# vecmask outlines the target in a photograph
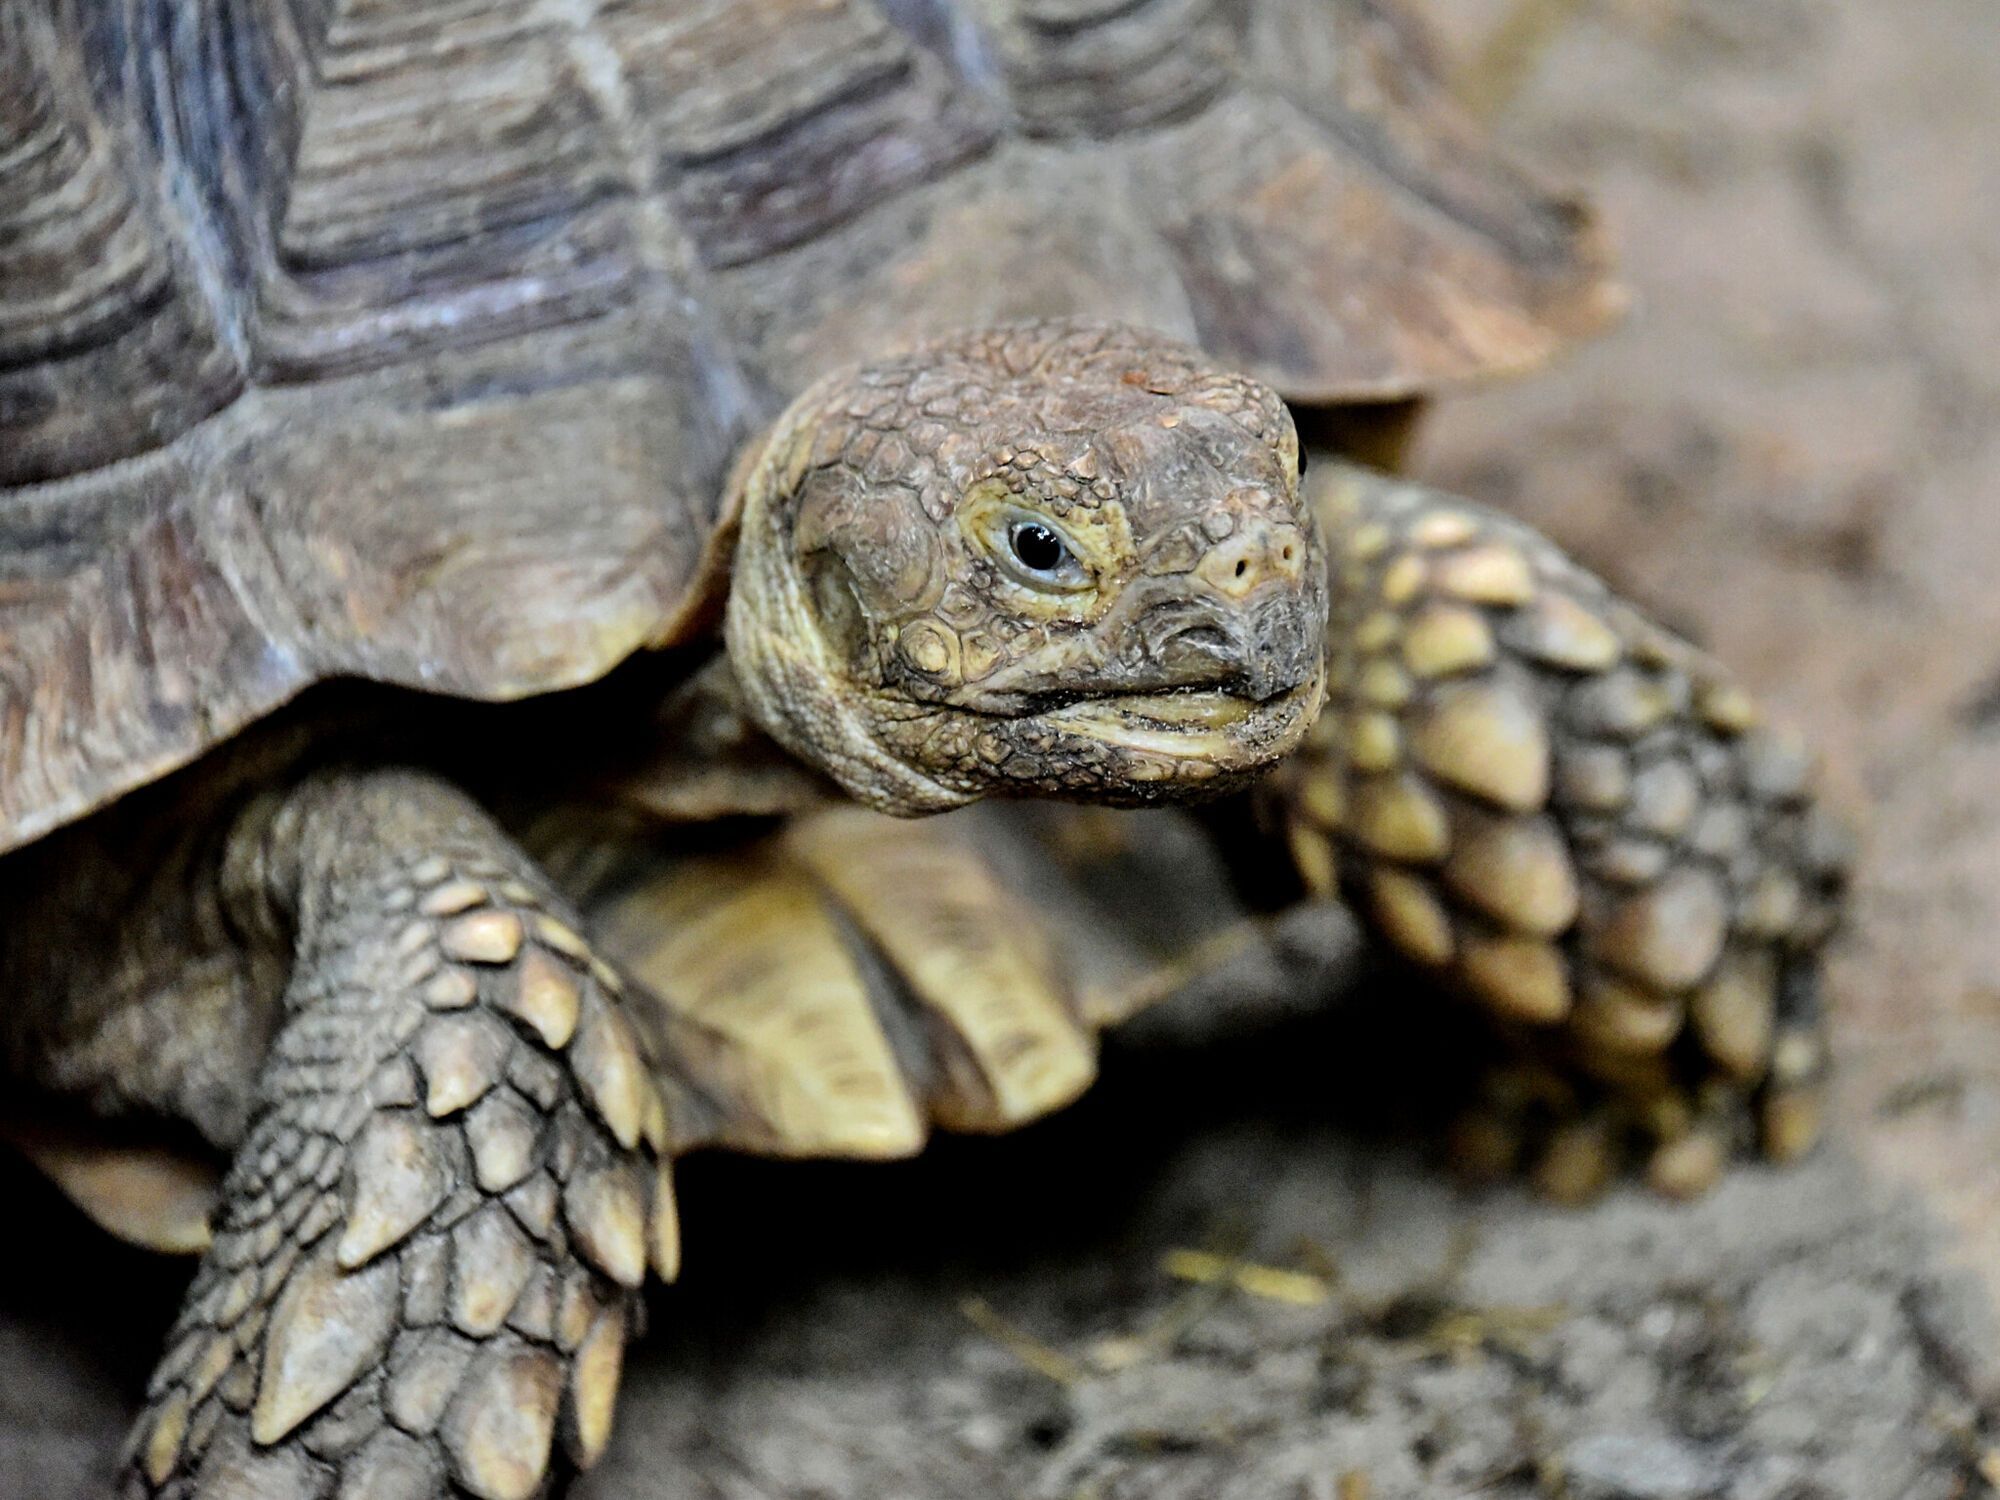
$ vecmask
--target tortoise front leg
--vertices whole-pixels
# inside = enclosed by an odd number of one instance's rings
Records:
[[[1817,992],[1820,952],[1838,916],[1847,841],[1810,800],[1804,754],[1761,726],[1751,702],[1715,663],[1644,617],[1528,528],[1476,505],[1337,462],[1312,474],[1332,572],[1328,707],[1307,745],[1261,792],[1309,887],[1343,894],[1389,948],[1481,1006],[1497,1022],[1509,1054],[1464,1136],[1470,1154],[1493,1166],[1512,1160],[1531,1120],[1554,1128],[1537,1171],[1551,1192],[1575,1197],[1601,1179],[1620,1140],[1638,1139],[1663,1190],[1698,1191],[1741,1137],[1782,1158],[1811,1143],[1825,1047]]]
[[[152,1383],[131,1447],[125,1493],[165,1500],[426,1500],[461,1491],[490,1500],[527,1500],[566,1467],[587,1468],[606,1444],[623,1351],[649,1260],[670,1276],[678,1253],[661,1107],[613,972],[592,958],[548,884],[481,812],[448,786],[412,773],[372,773],[318,778],[246,817],[227,865],[247,924],[290,932],[295,947],[284,1022],[260,1081],[257,1112],[225,1182],[213,1237]]]

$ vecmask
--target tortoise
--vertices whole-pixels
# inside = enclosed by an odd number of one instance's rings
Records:
[[[530,1497],[602,1453],[643,1282],[679,1268],[671,1159],[706,1143],[811,1155],[914,1151],[928,1126],[994,1130],[1061,1105],[1090,1079],[1089,1031],[1138,1000],[1087,1004],[1030,922],[1060,881],[1004,882],[961,842],[891,820],[1009,794],[1132,807],[1209,800],[1208,827],[1354,908],[1390,950],[1484,1004],[1543,1074],[1646,1119],[1672,1182],[1696,1179],[1752,1105],[1774,1150],[1804,1143],[1820,1056],[1812,982],[1839,888],[1839,842],[1810,804],[1803,766],[1720,670],[1508,518],[1338,459],[1391,455],[1418,399],[1458,381],[1534,365],[1617,309],[1590,215],[1495,157],[1444,99],[1410,20],[1379,0],[698,0],[566,5],[208,0],[201,7],[17,6],[0,13],[0,908],[16,1135],[81,1204],[127,1235],[202,1255],[122,1465],[123,1492],[146,1496]]]

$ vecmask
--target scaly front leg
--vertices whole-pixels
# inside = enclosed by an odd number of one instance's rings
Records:
[[[191,1500],[424,1500],[461,1491],[490,1500],[527,1500],[564,1466],[588,1467],[606,1444],[625,1342],[649,1260],[670,1277],[677,1257],[674,1206],[665,1169],[665,1118],[613,972],[593,959],[538,872],[473,805],[446,785],[412,773],[321,777],[246,816],[228,861],[233,898],[246,926],[290,935],[295,951],[283,1025],[261,1079],[258,1112],[225,1182],[214,1233],[134,1433],[126,1493]]]
[[[1312,476],[1331,569],[1330,703],[1308,743],[1263,792],[1309,887],[1342,893],[1391,948],[1495,1016],[1515,1053],[1463,1135],[1469,1153],[1496,1167],[1513,1160],[1531,1118],[1555,1130],[1536,1170],[1549,1191],[1575,1197],[1602,1180],[1622,1136],[1641,1140],[1655,1185],[1680,1193],[1705,1187],[1739,1137],[1755,1134],[1768,1154],[1789,1157],[1811,1144],[1825,1046],[1816,991],[1821,948],[1835,923],[1847,856],[1842,832],[1810,803],[1804,755],[1761,727],[1751,703],[1714,662],[1645,618],[1525,526],[1466,502],[1348,465],[1330,464]]]

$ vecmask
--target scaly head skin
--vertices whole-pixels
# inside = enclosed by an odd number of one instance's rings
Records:
[[[741,470],[741,525],[726,625],[728,652],[749,709],[766,731],[871,807],[905,815],[942,810],[995,792],[1038,793],[1125,804],[1212,795],[1268,767],[1297,745],[1324,697],[1325,564],[1310,514],[1299,502],[1297,434],[1279,397],[1251,380],[1217,370],[1189,348],[1132,329],[1060,321],[980,331],[819,382],[796,401]]]

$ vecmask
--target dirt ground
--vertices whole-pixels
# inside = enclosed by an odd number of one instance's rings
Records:
[[[653,1335],[630,1364],[620,1436],[579,1500],[1124,1500],[1375,1500],[1468,1495],[1596,1500],[1933,1500],[2000,1490],[2000,677],[2000,37],[1993,0],[1553,0],[1554,33],[1495,124],[1526,156],[1594,194],[1617,233],[1636,307],[1625,327],[1541,379],[1451,402],[1424,437],[1420,474],[1520,513],[1724,659],[1825,750],[1837,801],[1866,828],[1860,900],[1832,984],[1840,1061],[1831,1145],[1798,1171],[1741,1170],[1699,1205],[1671,1207],[1628,1189],[1581,1213],[1452,1185],[1429,1146],[1418,1034],[1381,1037],[1350,1013],[1290,1013],[1217,1033],[1189,1003],[1108,1057],[1105,1085],[1067,1114],[1010,1140],[950,1142],[910,1165],[842,1168],[697,1160],[683,1173],[687,1276],[652,1302]],[[0,1285],[0,1500],[96,1495],[184,1273],[86,1234],[54,1194],[15,1170],[1,1183],[19,1208]],[[1451,58],[1478,56],[1503,0],[1433,0]]]

